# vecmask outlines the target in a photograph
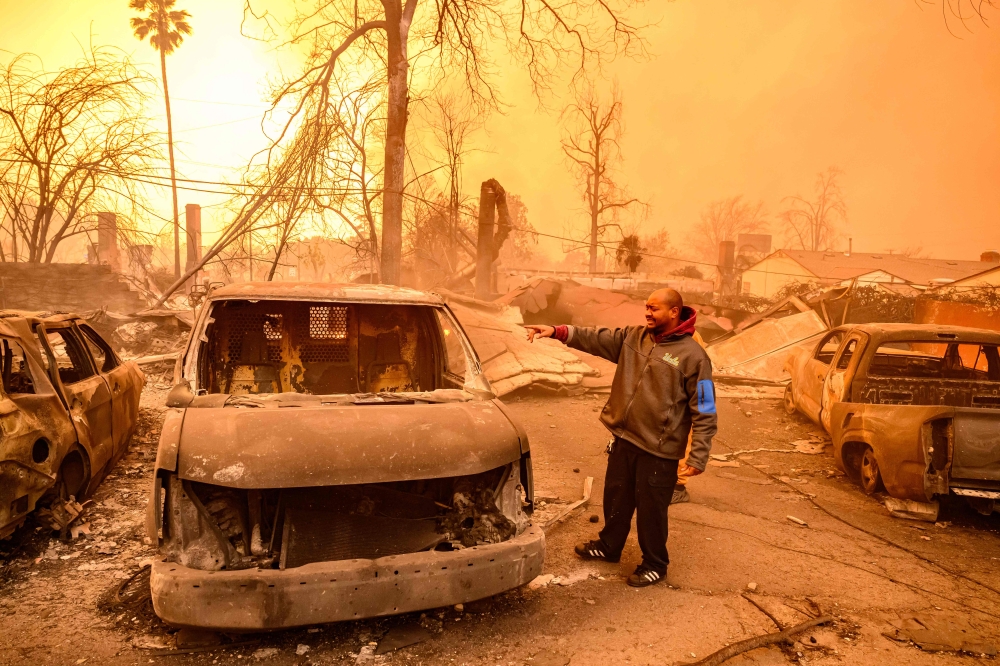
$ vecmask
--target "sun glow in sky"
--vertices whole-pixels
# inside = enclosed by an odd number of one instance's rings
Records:
[[[646,61],[618,60],[607,73],[619,79],[625,104],[624,178],[634,193],[652,204],[643,234],[666,228],[683,255],[687,232],[710,200],[738,194],[764,201],[773,219],[786,195],[811,193],[816,174],[830,166],[841,167],[854,250],[876,252],[920,246],[935,257],[975,259],[983,249],[1000,247],[1000,12],[994,12],[994,27],[951,25],[958,37],[949,34],[938,7],[906,0],[837,0],[680,0],[648,4],[639,18],[657,22],[647,33],[653,57]],[[244,0],[179,1],[178,6],[191,12],[194,32],[168,61],[179,175],[193,179],[233,182],[248,159],[267,144],[260,127],[267,77],[294,64],[267,45],[240,35]],[[492,117],[476,139],[481,150],[468,158],[464,178],[468,195],[476,194],[479,182],[493,176],[524,199],[535,228],[550,233],[584,229],[585,218],[560,148],[558,110],[540,111],[522,70],[505,62],[499,88],[510,108]],[[126,0],[48,0],[36,3],[0,0],[0,60],[27,51],[40,55],[49,70],[72,63],[88,41],[125,50],[159,79],[157,53],[132,37]],[[219,204],[222,195],[182,190],[179,203]],[[207,232],[229,220],[220,207],[203,213]],[[169,219],[169,194],[156,199],[157,211]],[[162,100],[156,97],[149,108],[162,121]],[[542,246],[557,253],[557,241]]]

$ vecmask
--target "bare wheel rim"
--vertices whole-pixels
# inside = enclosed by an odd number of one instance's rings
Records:
[[[873,450],[869,447],[865,451],[861,461],[860,472],[862,487],[866,493],[871,494],[875,492],[880,482],[880,474],[878,466]]]
[[[792,391],[790,384],[786,385],[784,393],[784,406],[787,413],[791,414],[795,412],[796,408]]]

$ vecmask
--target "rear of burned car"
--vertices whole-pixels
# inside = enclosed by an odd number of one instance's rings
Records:
[[[844,400],[830,409],[835,458],[848,475],[857,473],[859,459],[866,446],[873,450],[885,489],[893,497],[929,502],[939,495],[954,494],[970,498],[975,507],[980,499],[990,502],[1000,498],[1000,336],[997,332],[941,326],[875,325],[857,328],[866,343]]]
[[[159,447],[147,528],[162,552],[151,573],[154,609],[169,624],[239,631],[280,628],[400,613],[472,601],[522,585],[541,573],[545,535],[531,523],[531,464],[527,438],[494,397],[462,329],[438,297],[393,287],[242,284],[217,290],[202,309],[184,357],[180,360]]]

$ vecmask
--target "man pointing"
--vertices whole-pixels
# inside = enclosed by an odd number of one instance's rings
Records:
[[[597,539],[576,546],[576,553],[583,558],[618,562],[630,530],[633,513],[637,514],[638,541],[644,559],[627,581],[630,586],[643,587],[665,581],[669,559],[666,546],[668,531],[667,511],[677,479],[678,463],[684,456],[690,433],[692,441],[687,464],[694,475],[704,471],[717,427],[715,397],[711,363],[704,349],[692,338],[696,314],[673,288],[654,291],[646,301],[646,325],[613,329],[527,325],[529,342],[538,337],[552,337],[572,347],[617,363],[609,400],[602,411],[601,420],[614,436],[611,442],[604,491],[604,528]]]

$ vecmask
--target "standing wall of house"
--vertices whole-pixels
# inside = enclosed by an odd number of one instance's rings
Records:
[[[946,286],[946,288],[959,289],[968,289],[996,287],[1000,287],[1000,266],[996,269],[986,272],[957,281]]]
[[[793,282],[807,282],[819,280],[816,276],[804,268],[797,262],[781,254],[776,254],[763,260],[754,266],[752,270],[745,271],[742,275],[742,290],[744,294],[768,298],[772,297],[785,286]]]

